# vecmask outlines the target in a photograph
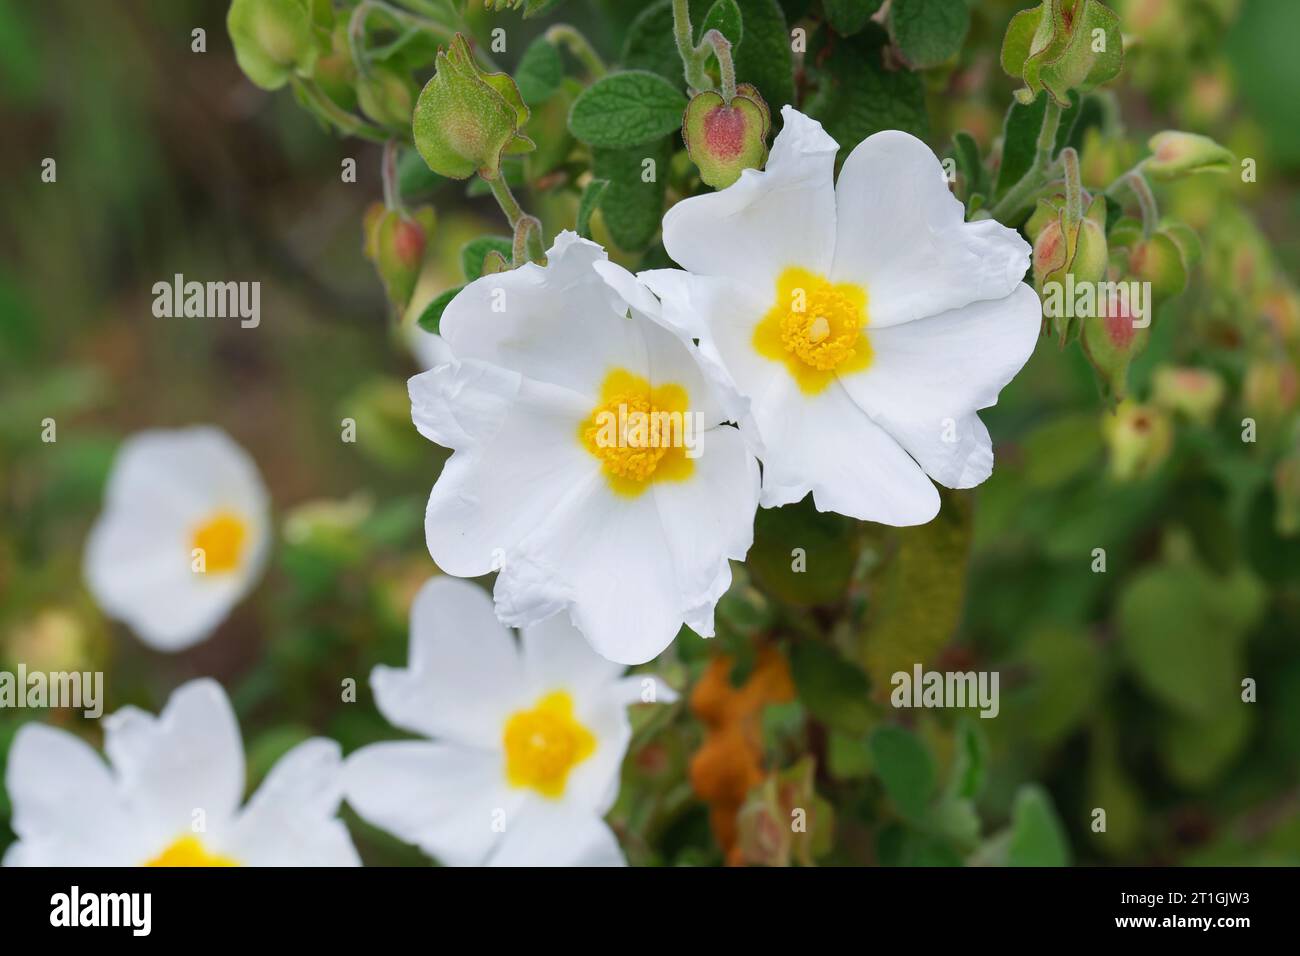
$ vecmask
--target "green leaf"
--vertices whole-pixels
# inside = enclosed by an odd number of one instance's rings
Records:
[[[556,47],[543,36],[534,40],[524,52],[515,74],[516,85],[525,104],[531,107],[546,100],[556,92],[564,78],[564,65],[560,54]]]
[[[415,149],[403,149],[399,157],[398,164],[398,181],[400,194],[405,199],[419,198],[428,195],[446,183],[448,179],[430,169]]]
[[[655,143],[624,150],[593,149],[593,175],[609,181],[600,202],[601,216],[615,244],[621,249],[631,252],[643,250],[651,244],[661,225],[668,168],[671,155],[668,137]]]
[[[880,28],[872,24],[860,34],[848,40],[836,43],[817,74],[818,90],[807,102],[806,112],[821,122],[828,133],[839,142],[841,159],[868,135],[886,129],[899,129],[925,139],[930,130],[920,75],[905,70],[889,71],[884,69],[881,57],[887,38]]]
[[[853,521],[830,512],[817,511],[809,496],[800,502],[779,508],[761,509],[755,519],[754,543],[747,560],[747,565],[766,592],[787,603],[801,607],[833,604],[842,600],[857,560],[857,526]]]
[[[439,334],[441,316],[454,297],[465,287],[459,286],[443,292],[427,305],[417,320],[420,327],[430,333]]]
[[[478,237],[465,244],[461,250],[461,265],[467,283],[482,277],[484,260],[490,251],[500,252],[509,262],[513,251],[513,243],[511,238],[491,235]]]
[[[743,40],[742,14],[735,0],[716,0],[698,27],[696,42],[700,43],[707,30],[716,29],[735,46]]]
[[[962,604],[971,538],[972,497],[967,494],[944,492],[940,514],[924,526],[896,530],[897,549],[880,573],[868,628],[862,635],[862,659],[874,687],[889,687],[892,674],[932,660],[954,635]]]
[[[965,0],[894,0],[889,13],[890,30],[897,44],[908,61],[921,68],[937,66],[955,55],[960,49],[969,27],[969,11]]]
[[[609,75],[587,88],[575,101],[569,117],[569,128],[577,139],[600,148],[623,149],[656,140],[680,128],[687,101],[683,94],[664,78],[648,71],[627,71]]]
[[[1054,867],[1069,865],[1071,855],[1067,837],[1048,796],[1038,785],[1025,785],[1017,794],[1012,812],[1012,831],[1006,863],[1011,866]]]
[[[1004,121],[1002,158],[996,182],[995,197],[999,197],[1023,177],[1035,161],[1038,137],[1042,127],[1047,98],[1045,93],[1028,104],[1016,100],[1011,104]],[[1072,104],[1062,114],[1053,155],[1067,141],[1079,107],[1078,94],[1071,94]]]
[[[658,0],[644,8],[628,27],[620,58],[623,68],[629,70],[643,70],[656,73],[668,80],[677,89],[685,89],[684,68],[674,40],[672,0]],[[691,6],[692,22],[696,22],[694,17],[704,5],[698,0]]]
[[[794,644],[790,652],[791,675],[803,704],[814,717],[831,727],[852,734],[864,733],[872,722],[872,712],[869,702],[869,685],[862,671],[825,644],[805,640]]]
[[[902,815],[911,820],[918,820],[923,817],[935,790],[935,768],[929,752],[917,737],[906,729],[892,725],[878,727],[871,735],[869,741],[873,761],[886,791]]]
[[[829,23],[834,32],[843,37],[851,36],[861,31],[882,5],[883,0],[823,0],[823,6]]]
[[[1231,577],[1219,578],[1192,563],[1166,564],[1156,566],[1135,577],[1120,597],[1118,611],[1121,653],[1132,672],[1146,690],[1183,716],[1203,722],[1223,717],[1226,711],[1240,706],[1239,681],[1242,672],[1241,643],[1263,607],[1264,590],[1247,572],[1239,571]]]
[[[977,722],[964,717],[958,724],[955,743],[956,750],[949,787],[950,795],[964,799],[972,799],[978,796],[983,787],[988,757],[986,740],[977,727]]]
[[[988,195],[987,177],[982,161],[979,147],[973,136],[969,132],[962,130],[953,135],[954,153],[957,169],[965,184],[965,195],[969,198],[977,194]]]
[[[742,17],[744,37],[733,53],[738,82],[749,82],[757,88],[770,107],[774,120],[778,120],[781,106],[795,101],[791,41],[783,12],[777,0],[737,0]]]
[[[580,201],[576,219],[576,231],[584,238],[591,238],[590,229],[590,219],[592,214],[599,206],[603,195],[609,184],[609,180],[593,178],[584,190]]]

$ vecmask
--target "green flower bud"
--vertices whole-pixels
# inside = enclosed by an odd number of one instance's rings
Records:
[[[1147,143],[1153,154],[1143,162],[1143,170],[1154,178],[1161,180],[1169,180],[1194,173],[1229,172],[1235,162],[1233,154],[1210,138],[1196,134],[1177,131],[1164,131],[1154,135]]]
[[[737,88],[737,94],[729,104],[720,93],[711,90],[697,93],[687,105],[683,123],[683,136],[690,158],[698,168],[703,182],[718,190],[735,183],[744,168],[760,168],[767,155],[766,139],[770,125],[770,113],[767,105],[753,85],[743,84]]]
[[[1096,284],[1106,277],[1108,266],[1108,246],[1105,231],[1105,201],[1099,195],[1091,203],[1085,216],[1076,223],[1070,225],[1065,210],[1060,210],[1057,219],[1044,225],[1034,242],[1032,262],[1036,285],[1043,299],[1045,315],[1053,321],[1053,328],[1059,340],[1063,343],[1073,336],[1079,324],[1088,317],[1075,315],[1069,299],[1073,298],[1073,290],[1088,284]],[[1040,211],[1048,204],[1040,203]]]
[[[1108,450],[1111,475],[1119,481],[1130,481],[1144,478],[1154,473],[1167,458],[1172,447],[1173,429],[1169,416],[1160,409],[1125,401],[1103,420],[1103,433]]]
[[[1153,379],[1153,400],[1158,406],[1184,416],[1200,425],[1209,425],[1225,397],[1226,388],[1223,379],[1213,370],[1164,366],[1155,371]]]
[[[364,247],[366,255],[373,261],[384,283],[388,298],[399,313],[405,309],[410,300],[422,268],[427,239],[434,226],[434,214],[431,207],[423,207],[407,217],[376,202],[367,211],[363,221]]]
[[[1123,63],[1123,47],[1118,15],[1096,0],[1044,0],[1038,7],[1021,11],[1012,18],[1005,36],[1001,53],[1002,66],[1009,75],[1023,79],[1026,86],[1015,95],[1023,102],[1031,102],[1045,88],[1062,107],[1070,105],[1068,94],[1071,89],[1086,90],[1106,82],[1118,75]]]
[[[1150,332],[1149,326],[1139,327],[1135,322],[1133,303],[1098,294],[1096,303],[1099,316],[1082,320],[1080,338],[1085,354],[1097,373],[1103,394],[1111,401],[1119,401],[1126,395],[1128,370],[1133,359],[1145,348]]]
[[[1130,268],[1137,280],[1151,282],[1153,297],[1157,302],[1180,294],[1187,284],[1187,269],[1180,248],[1169,235],[1162,231],[1154,233],[1150,238],[1139,242],[1131,249],[1129,262]]]
[[[413,131],[417,149],[432,170],[449,178],[465,179],[477,172],[488,178],[497,177],[503,154],[528,152],[535,148],[533,142],[519,132],[528,120],[529,113],[512,79],[507,74],[483,72],[474,60],[463,36],[457,33],[448,52],[439,51],[436,61],[436,72],[419,95],[414,112]]]
[[[318,54],[318,44],[313,29],[312,13],[307,0],[233,0],[227,16],[227,27],[240,67],[254,84],[264,89],[275,90],[286,84],[293,73],[310,76]]]
[[[404,130],[411,124],[414,98],[414,87],[408,76],[392,68],[381,65],[371,65],[368,75],[359,76],[356,86],[357,100],[363,112],[371,119],[382,126]]]

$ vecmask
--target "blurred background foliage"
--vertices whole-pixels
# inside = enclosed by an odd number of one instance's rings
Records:
[[[635,736],[613,822],[632,863],[1129,864],[1300,864],[1300,437],[1297,408],[1300,133],[1300,5],[1290,0],[1115,0],[1126,40],[1125,73],[1102,94],[1115,122],[1083,145],[1084,185],[1100,186],[1137,159],[1149,134],[1168,127],[1204,133],[1257,162],[1257,180],[1201,175],[1158,190],[1160,206],[1198,231],[1203,252],[1187,292],[1163,305],[1130,378],[1130,404],[1110,410],[1081,351],[1043,339],[1029,365],[986,414],[998,463],[984,487],[950,494],[932,525],[901,531],[818,514],[807,504],[759,513],[754,551],[718,610],[719,636],[708,643],[686,631],[654,668],[687,693],[674,707],[634,708]],[[403,383],[430,354],[413,318],[439,294],[462,283],[462,248],[474,237],[508,232],[490,197],[404,166],[404,185],[438,210],[422,273],[406,315],[396,322],[361,244],[363,210],[380,196],[380,146],[331,136],[288,95],[255,89],[234,64],[221,0],[0,1],[0,601],[0,668],[106,670],[107,712],[130,702],[155,710],[184,678],[210,673],[230,689],[244,728],[252,786],[285,749],[312,733],[336,737],[348,749],[395,734],[375,710],[365,680],[374,663],[405,661],[408,600],[434,568],[423,546],[422,504],[446,454],[414,433]],[[81,583],[81,550],[118,442],[135,429],[219,423],[254,455],[272,492],[280,534],[267,578],[206,644],[176,656],[152,652],[99,613]],[[867,22],[879,0],[744,0],[747,19],[809,28],[808,53],[792,74],[755,49],[737,51],[739,79],[756,83],[771,103],[802,102],[847,148],[880,127],[910,128],[943,155],[960,129],[994,157],[1014,82],[997,67],[1002,35],[1019,2],[970,0],[964,41],[955,54]],[[471,2],[465,23],[482,44],[496,25],[508,30],[507,68],[551,22],[576,24],[607,61],[659,70],[680,83],[661,3],[566,1],[536,20]],[[997,670],[1001,679],[1000,715],[891,708],[889,675],[919,662],[935,670]],[[151,286],[172,276],[262,281],[262,324],[153,317]],[[566,145],[516,171],[525,204],[553,234],[574,224],[581,184],[563,180]],[[607,196],[591,228],[629,266],[662,264],[662,250],[635,220],[635,198]],[[98,726],[67,711],[0,710],[0,759],[20,722],[40,718],[99,740]],[[428,862],[348,814],[367,863]],[[533,115],[539,144],[563,139],[565,91]],[[668,200],[695,188],[675,140]],[[880,68],[887,43],[922,70]],[[0,850],[13,838],[0,792]],[[340,441],[342,418],[357,420],[357,443]],[[792,809],[808,815],[807,833],[789,833]],[[57,160],[57,182],[41,182],[43,158]],[[341,182],[344,159],[357,159],[357,183]],[[191,52],[191,30],[206,30],[207,52]],[[57,421],[57,443],[41,442],[43,419]],[[357,680],[358,702],[341,702],[344,679]],[[792,572],[793,548],[804,548],[808,570]]]

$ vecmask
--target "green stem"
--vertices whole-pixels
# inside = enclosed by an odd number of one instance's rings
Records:
[[[565,47],[577,59],[581,62],[592,80],[597,80],[605,76],[607,72],[606,65],[584,34],[570,24],[555,24],[547,30],[545,36],[548,42]]]
[[[1137,169],[1131,170],[1122,177],[1122,181],[1137,199],[1142,216],[1144,237],[1149,237],[1158,221],[1159,214],[1156,199],[1145,178]]]
[[[383,143],[389,139],[389,134],[337,106],[319,87],[314,80],[305,80],[294,76],[291,81],[313,113],[345,134],[357,136],[371,141]]]
[[[544,256],[541,222],[535,218],[525,213],[506,181],[504,173],[499,173],[495,178],[483,177],[514,232],[514,266],[522,265],[524,261],[540,261]]]
[[[397,211],[404,216],[405,212],[399,187],[397,166],[398,144],[397,139],[389,139],[384,146],[382,162],[382,179],[384,199],[386,208]]]
[[[1083,214],[1082,203],[1082,189],[1078,153],[1071,147],[1067,147],[1061,151],[1060,157],[1064,173],[1066,197],[1066,209],[1067,221],[1072,225],[1080,220]]]
[[[694,92],[710,88],[709,80],[704,68],[704,59],[693,42],[693,30],[690,20],[688,0],[673,0],[674,36],[679,55],[683,63],[685,82]]]
[[[711,47],[719,63],[720,71],[721,92],[727,104],[731,103],[736,94],[736,76],[732,54],[732,44],[721,32],[715,29],[709,29],[703,37],[704,44]]]
[[[1061,117],[1061,108],[1048,93],[1042,125],[1037,139],[1035,161],[1025,173],[988,212],[991,218],[1007,223],[1015,223],[1031,206],[1036,194],[1047,181],[1054,166],[1052,157]]]

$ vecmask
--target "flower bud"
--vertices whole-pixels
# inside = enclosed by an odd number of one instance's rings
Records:
[[[409,302],[422,267],[427,238],[434,226],[434,215],[431,207],[423,207],[408,218],[377,203],[367,209],[363,222],[364,248],[366,254],[374,263],[384,283],[388,298],[398,312],[403,311]]]
[[[408,76],[392,68],[381,65],[371,65],[368,74],[359,77],[356,84],[357,101],[365,115],[382,126],[404,131],[411,125],[414,95],[413,85]]]
[[[1110,471],[1113,477],[1120,481],[1130,481],[1144,478],[1155,472],[1168,456],[1172,447],[1173,429],[1167,414],[1160,409],[1127,401],[1103,419],[1103,433],[1108,450]]]
[[[1075,290],[1089,284],[1095,285],[1106,276],[1108,265],[1108,247],[1105,231],[1105,200],[1099,196],[1089,206],[1087,215],[1074,224],[1068,223],[1066,212],[1062,210],[1055,221],[1049,221],[1042,228],[1034,242],[1032,262],[1036,285],[1043,299],[1045,315],[1052,319],[1054,330],[1062,344],[1069,339],[1086,316],[1076,315],[1073,306]],[[1048,204],[1040,203],[1040,211]]]
[[[1153,400],[1158,406],[1182,415],[1201,425],[1209,425],[1225,397],[1225,385],[1222,378],[1213,370],[1164,366],[1155,371],[1153,379]]]
[[[476,63],[463,36],[457,33],[448,52],[439,51],[436,60],[436,71],[419,95],[413,116],[413,132],[418,151],[433,171],[450,178],[465,179],[477,172],[487,178],[495,178],[499,173],[501,157],[505,154],[527,152],[535,148],[533,142],[519,132],[527,122],[529,113],[512,79],[506,74],[484,72]]]
[[[1046,88],[1060,106],[1069,106],[1068,92],[1072,89],[1086,90],[1113,79],[1120,71],[1123,60],[1123,46],[1118,15],[1097,0],[1046,0],[1038,7],[1021,11],[1012,18],[1003,42],[1000,62],[1009,75],[1023,79],[1026,86],[1015,94],[1022,102],[1031,102]]]
[[[307,0],[233,0],[227,16],[227,27],[240,68],[254,84],[264,89],[273,90],[283,86],[294,72],[304,76],[311,74],[318,52]]]
[[[729,104],[719,92],[710,90],[697,93],[687,105],[683,123],[683,136],[689,156],[699,170],[702,181],[716,189],[722,189],[735,182],[744,168],[759,168],[767,157],[766,139],[770,125],[770,114],[766,103],[754,87],[743,83]]]
[[[1149,327],[1139,327],[1135,324],[1133,303],[1124,301],[1126,297],[1114,298],[1099,295],[1096,302],[1098,317],[1082,320],[1080,338],[1086,355],[1100,378],[1103,393],[1112,401],[1122,400],[1127,392],[1127,376],[1130,363],[1145,347],[1150,331]]]
[[[1216,172],[1228,172],[1235,161],[1233,154],[1210,138],[1201,135],[1177,131],[1164,131],[1154,135],[1147,143],[1153,154],[1143,162],[1143,170],[1155,179],[1168,180],[1195,173]]]
[[[1129,263],[1130,269],[1139,281],[1151,282],[1152,297],[1158,302],[1177,295],[1184,291],[1187,281],[1187,270],[1180,248],[1168,234],[1161,231],[1138,243],[1131,249]]]

